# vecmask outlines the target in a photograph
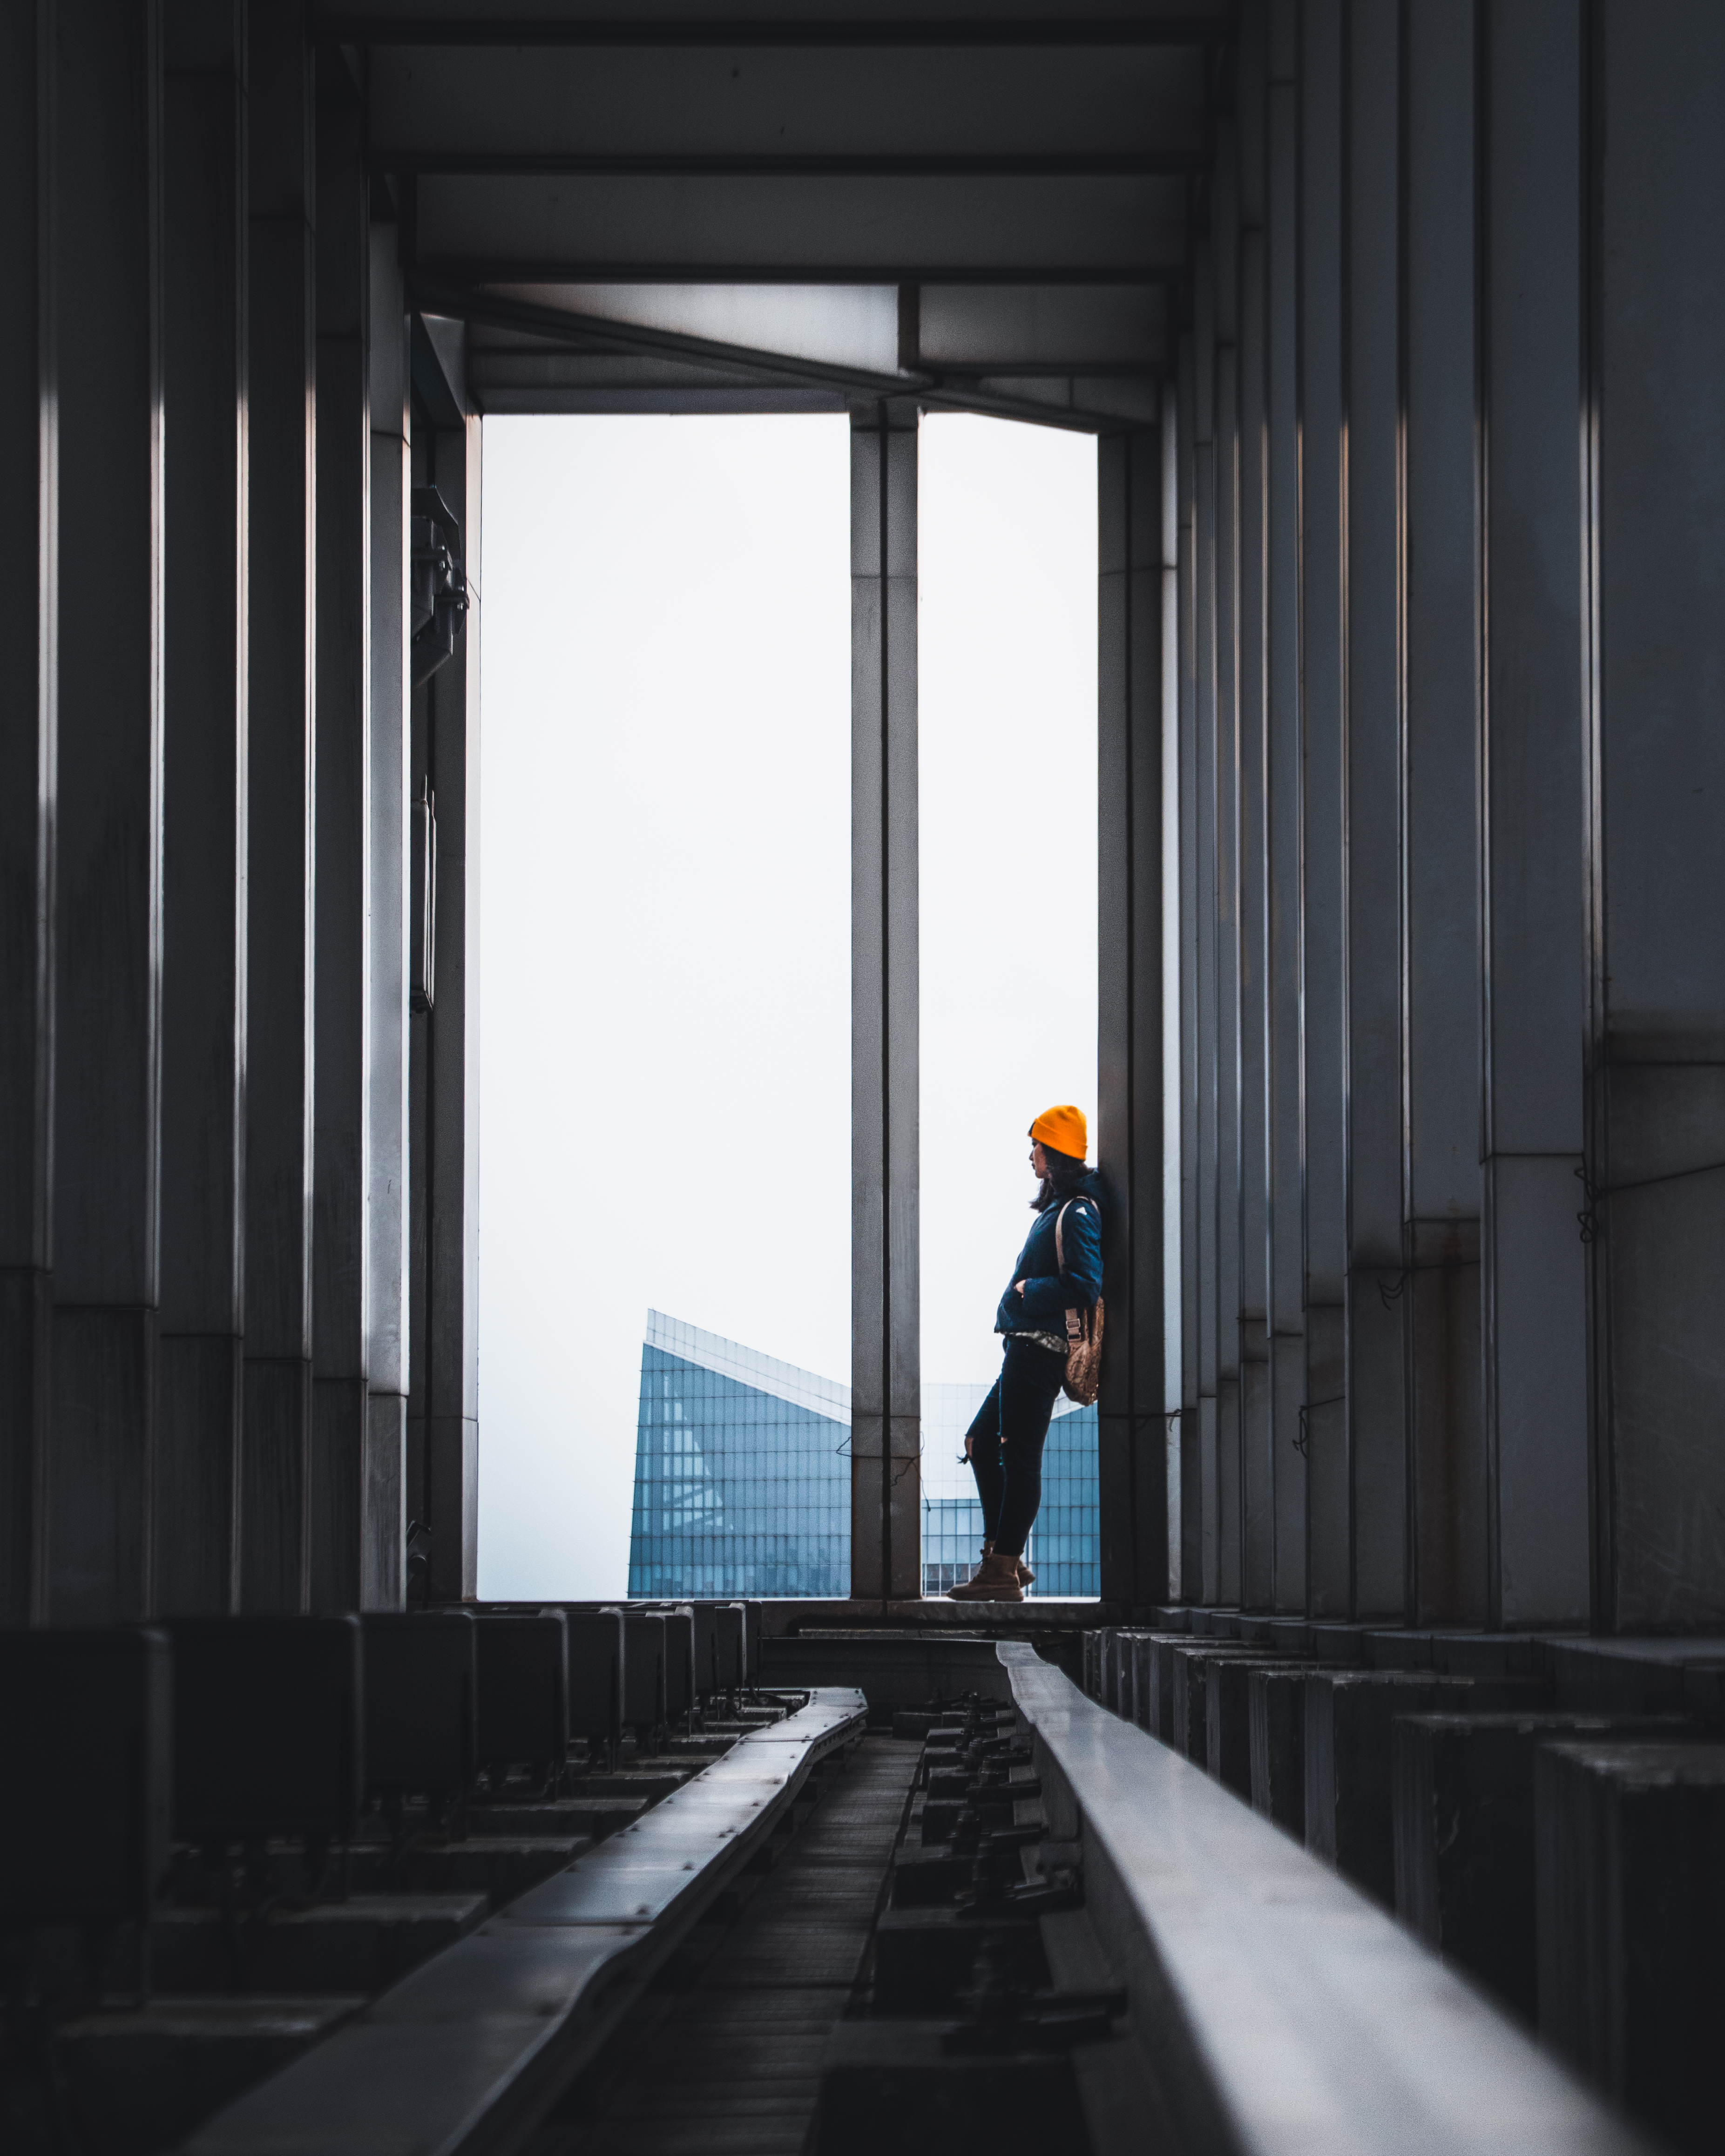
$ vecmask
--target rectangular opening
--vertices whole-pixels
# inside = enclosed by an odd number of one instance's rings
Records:
[[[1096,441],[1086,435],[960,414],[923,417],[919,461],[921,1214],[923,1593],[935,1595],[974,1570],[982,1533],[981,1503],[962,1453],[964,1432],[1000,1369],[995,1310],[1031,1223],[1029,1124],[1045,1107],[1070,1102],[1085,1111],[1094,1163],[1097,1063],[1097,516]],[[1096,1411],[1060,1399],[1045,1450],[1042,1504],[1027,1552],[1039,1596],[1099,1594]]]
[[[480,1593],[489,1598],[845,1593],[848,1575],[850,1203],[849,425],[843,416],[497,418],[486,421],[483,813]]]

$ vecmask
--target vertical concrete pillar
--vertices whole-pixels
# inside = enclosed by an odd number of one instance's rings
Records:
[[[424,781],[434,865],[413,901],[433,904],[431,1003],[413,1021],[415,1120],[412,1238],[415,1266],[409,1401],[408,1513],[425,1532],[424,1585],[408,1579],[408,1599],[454,1604],[476,1596],[479,1004],[479,734],[482,558],[480,421],[466,409],[458,326],[440,323],[444,348],[429,387],[440,401],[414,438],[415,475],[437,490],[461,526],[468,603],[465,631],[454,654],[416,694],[412,796],[418,801]]]
[[[1270,836],[1268,820],[1268,711],[1266,708],[1266,543],[1268,540],[1264,290],[1264,197],[1258,191],[1240,235],[1240,1603],[1243,1609],[1270,1609],[1270,1570],[1275,1559],[1275,1467],[1270,1450]],[[1243,155],[1252,112],[1261,154],[1262,89],[1240,116],[1242,170],[1261,176],[1261,155]]]
[[[1346,875],[1343,636],[1345,619],[1343,541],[1342,0],[1305,0],[1301,13],[1298,129],[1300,166],[1299,423],[1301,813],[1301,974],[1305,1360],[1303,1442],[1307,1487],[1307,1609],[1314,1618],[1343,1619],[1349,1614],[1353,1505],[1346,1396],[1347,1137],[1344,943]]]
[[[1194,502],[1194,682],[1195,910],[1194,913],[1197,1100],[1196,1296],[1198,1313],[1198,1543],[1196,1568],[1184,1584],[1187,1599],[1215,1600],[1219,1563],[1218,1060],[1218,927],[1217,467],[1214,413],[1217,373],[1214,254],[1208,236],[1198,251],[1194,279],[1193,390],[1193,456]]]
[[[246,738],[247,218],[244,0],[164,0],[165,293],[166,534],[160,1403],[155,1606],[166,1614],[221,1614],[237,1606],[244,1357]]]
[[[138,0],[59,0],[54,15],[51,174],[54,376],[58,401],[57,792],[54,819],[53,1392],[47,1464],[48,1616],[58,1622],[104,1622],[139,1617],[152,1606],[151,1538],[157,1450],[162,818],[162,397],[161,48],[159,10]]]
[[[916,627],[916,415],[913,406],[886,402],[852,415],[852,960],[853,1330],[851,1473],[851,1594],[874,1600],[921,1595]]]
[[[1231,1605],[1240,1603],[1242,1555],[1240,1162],[1241,1158],[1240,784],[1240,449],[1239,368],[1240,220],[1237,147],[1232,121],[1219,122],[1212,213],[1215,316],[1214,430],[1215,855],[1216,919],[1216,1146],[1217,1350],[1215,1578],[1206,1573],[1205,1600]]]
[[[1298,1445],[1306,1378],[1303,1307],[1301,1074],[1301,783],[1303,750],[1300,668],[1298,278],[1297,12],[1294,0],[1271,0],[1268,18],[1269,80],[1266,100],[1266,506],[1267,987],[1268,1009],[1270,1474],[1272,1537],[1269,1602],[1278,1612],[1303,1612],[1307,1597],[1306,1456]]]
[[[1187,1168],[1181,1134],[1188,1116],[1183,1060],[1181,788],[1180,567],[1180,408],[1177,380],[1165,380],[1160,399],[1161,438],[1158,450],[1158,745],[1157,859],[1168,870],[1169,891],[1158,891],[1154,919],[1158,935],[1159,1066],[1155,1118],[1161,1158],[1153,1208],[1158,1231],[1158,1278],[1162,1305],[1157,1331],[1157,1354],[1163,1384],[1159,1430],[1163,1469],[1162,1545],[1150,1563],[1161,1574],[1161,1601],[1176,1599],[1181,1574],[1180,1528],[1183,1463],[1182,1452],[1184,1315],[1182,1299]]]
[[[409,1346],[409,938],[408,519],[410,488],[408,321],[396,224],[379,219],[369,228],[370,610],[368,882],[370,1032],[368,1125],[367,1407],[360,1596],[362,1607],[382,1609],[403,1606],[405,1561],[405,1445]]]
[[[370,1112],[369,760],[370,566],[368,361],[369,220],[359,104],[341,54],[326,46],[316,57],[316,985],[313,1289],[314,1383],[309,1499],[311,1607],[320,1611],[356,1609],[362,1603],[368,1423]]]
[[[1589,16],[1589,377],[1584,408],[1597,414],[1589,469],[1594,608],[1589,647],[1596,682],[1587,830],[1591,971],[1589,1229],[1594,1235],[1596,1623],[1605,1628],[1717,1626],[1725,1613],[1717,1523],[1725,1510],[1725,613],[1718,602],[1718,566],[1725,538],[1725,423],[1717,359],[1725,336],[1725,264],[1715,240],[1725,213],[1725,161],[1716,116],[1725,86],[1725,14],[1705,0],[1676,0],[1660,10],[1654,38],[1645,9],[1605,0]]]
[[[1265,1610],[1271,1604],[1274,1543],[1274,1482],[1269,1331],[1269,843],[1267,818],[1267,386],[1265,167],[1266,0],[1247,0],[1241,11],[1236,123],[1240,215],[1239,261],[1238,795],[1240,1163],[1239,1204],[1242,1607]]]
[[[314,1024],[315,341],[314,120],[311,49],[298,0],[248,0],[249,347],[247,1001],[244,1430],[240,1517],[240,1604],[249,1612],[293,1613],[305,1607],[309,1553],[305,1519],[311,1409],[312,1135]]]
[[[1481,670],[1475,162],[1475,16],[1471,0],[1409,0],[1403,57],[1405,135],[1404,407],[1406,449],[1406,647],[1403,742],[1404,1158],[1403,1267],[1398,1289],[1409,1354],[1410,1622],[1483,1623],[1486,1610],[1485,1464],[1479,1301],[1480,1120],[1479,763]]]
[[[1163,830],[1164,696],[1163,642],[1165,528],[1163,434],[1145,429],[1098,443],[1099,563],[1099,1000],[1097,1162],[1104,1183],[1104,1255],[1110,1341],[1098,1404],[1101,1594],[1131,1604],[1162,1601],[1168,1592],[1168,1494],[1163,1276]]]
[[[1579,1232],[1587,983],[1583,850],[1586,736],[1583,665],[1582,336],[1583,19],[1561,0],[1487,10],[1484,147],[1486,665],[1483,767],[1482,1017],[1485,1065],[1482,1256],[1488,1540],[1487,1621],[1495,1627],[1582,1624],[1589,1617],[1587,1255]]]
[[[1403,1325],[1399,1299],[1402,1270],[1401,908],[1399,754],[1403,681],[1401,573],[1404,547],[1400,351],[1399,15],[1389,7],[1353,6],[1345,18],[1343,65],[1348,88],[1344,150],[1345,647],[1344,707],[1347,1284],[1347,1440],[1351,1484],[1350,1616],[1401,1616],[1405,1579],[1406,1412]]]
[[[58,649],[55,633],[58,401],[54,393],[53,274],[49,182],[53,118],[54,16],[45,7],[11,8],[0,16],[0,253],[8,304],[0,312],[0,577],[20,624],[10,660],[13,692],[7,723],[0,726],[0,879],[9,926],[0,942],[0,1626],[18,1626],[43,1614],[42,1486],[49,1430],[51,1342],[54,834]],[[22,625],[33,613],[33,636]]]
[[[1153,1491],[1142,1521],[1135,1566],[1163,1603],[1177,1598],[1182,1577],[1182,1518],[1184,1462],[1184,1318],[1181,1286],[1185,1251],[1187,1158],[1182,1135],[1189,1117],[1183,1062],[1183,951],[1185,937],[1181,849],[1183,746],[1180,403],[1177,380],[1163,386],[1157,477],[1158,498],[1155,645],[1159,762],[1156,773],[1155,881],[1146,888],[1141,864],[1135,863],[1135,884],[1140,901],[1149,900],[1147,929],[1158,937],[1159,1012],[1152,1106],[1158,1158],[1149,1219],[1155,1238],[1154,1276],[1159,1306],[1154,1317],[1153,1370],[1159,1380],[1161,1413],[1144,1425],[1160,1458],[1160,1507]]]
[[[1195,337],[1189,329],[1179,339],[1176,393],[1176,499],[1177,619],[1163,658],[1178,668],[1177,816],[1175,852],[1178,871],[1178,935],[1179,1299],[1180,1374],[1178,1512],[1170,1523],[1171,1599],[1188,1599],[1198,1593],[1202,1574],[1201,1452],[1202,1327],[1200,1095],[1204,1061],[1199,1034],[1200,875],[1199,761],[1198,565]]]

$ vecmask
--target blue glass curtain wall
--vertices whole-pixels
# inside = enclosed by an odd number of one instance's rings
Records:
[[[849,1593],[849,1422],[651,1345],[644,1346],[629,1579],[630,1596],[844,1596]]]

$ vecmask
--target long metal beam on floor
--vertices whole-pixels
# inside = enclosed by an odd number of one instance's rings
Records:
[[[858,1693],[817,1691],[798,1713],[749,1735],[641,1819],[521,1897],[468,1939],[445,1951],[314,2050],[208,2123],[187,2143],[187,2156],[328,2156],[347,2149],[404,2156],[471,2156],[516,2147],[593,2058],[715,1899],[771,1846],[819,1763],[860,1741],[867,1714]]]
[[[1131,2025],[1185,2147],[1199,2149],[1388,2147],[1436,2156],[1475,2150],[1639,2152],[1643,2142],[1487,2002],[1358,1891],[1186,1758],[1090,1699],[1025,1645],[1004,1642],[998,1650],[1031,1743],[1050,1838],[1081,1864],[1087,1907],[1111,1969],[1128,1992]]]

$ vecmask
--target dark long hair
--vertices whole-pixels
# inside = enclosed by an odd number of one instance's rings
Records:
[[[1043,1144],[1043,1149],[1048,1172],[1040,1182],[1037,1193],[1029,1202],[1032,1209],[1039,1213],[1076,1194],[1087,1172],[1085,1162]]]

